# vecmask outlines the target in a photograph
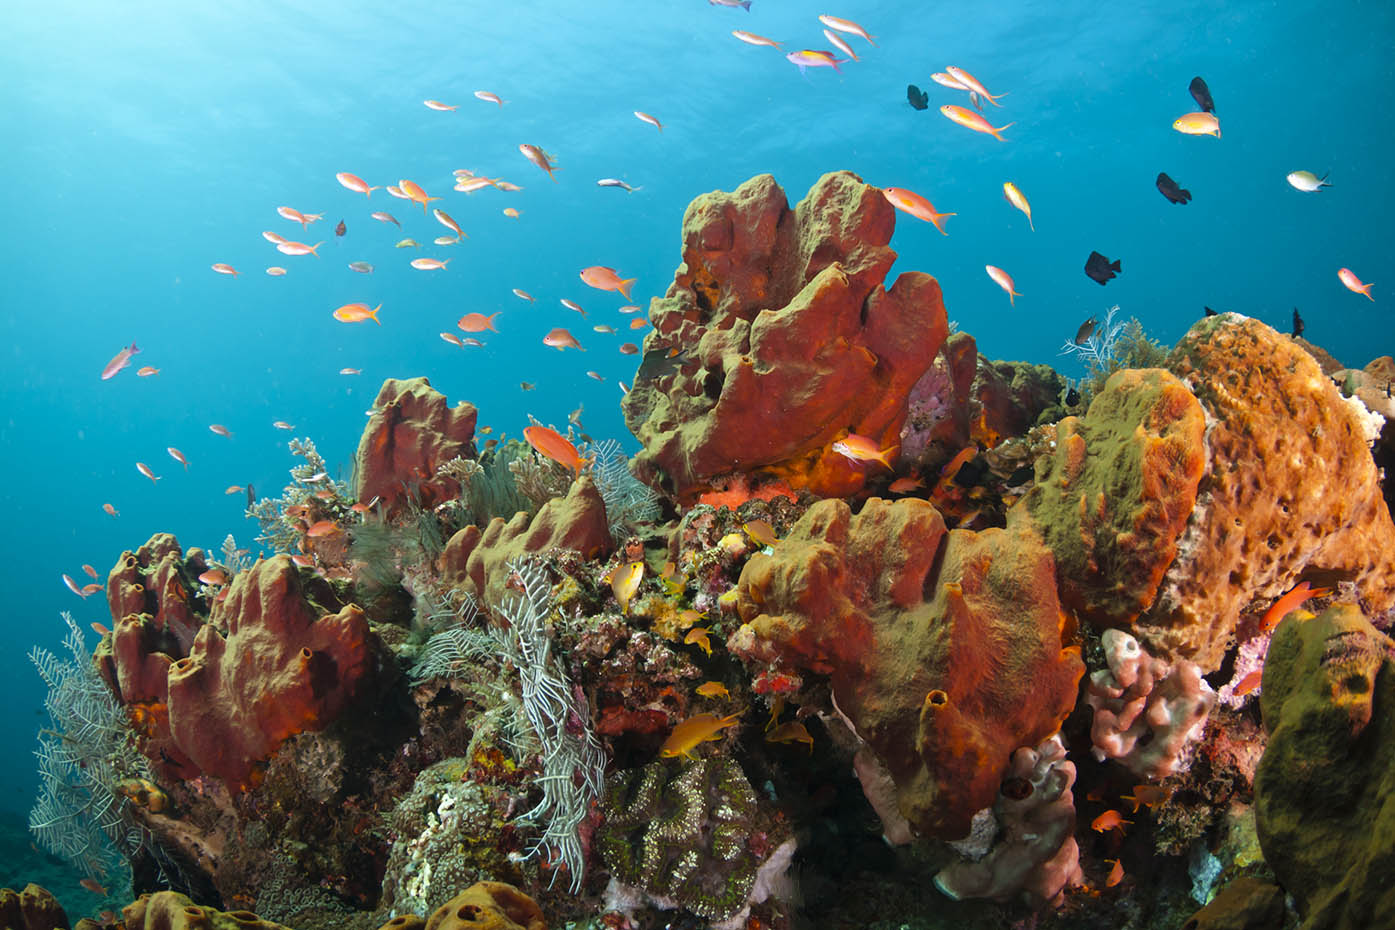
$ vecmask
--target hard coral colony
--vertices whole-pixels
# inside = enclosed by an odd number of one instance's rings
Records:
[[[1195,911],[1187,859],[1224,862],[1218,879],[1282,887],[1311,926],[1376,926],[1395,906],[1376,864],[1392,855],[1388,830],[1321,861],[1306,837],[1353,837],[1390,802],[1395,744],[1394,645],[1386,634],[1395,602],[1395,530],[1372,449],[1390,401],[1337,388],[1317,349],[1234,313],[1204,318],[1150,368],[1105,361],[1088,406],[1061,403],[1067,385],[1052,371],[980,359],[971,335],[951,333],[938,281],[910,270],[888,284],[897,201],[848,171],[825,174],[794,208],[770,175],[694,199],[684,219],[681,264],[666,295],[651,301],[641,363],[621,407],[641,450],[628,462],[611,446],[535,423],[513,444],[482,443],[476,407],[450,403],[423,378],[384,381],[357,450],[353,484],[335,481],[308,441],[282,497],[248,500],[269,554],[250,563],[232,542],[220,558],[161,533],[118,558],[104,585],[111,620],[91,654],[73,621],[64,660],[38,649],[33,659],[51,689],[33,831],[46,848],[125,888],[124,926],[199,926],[221,915],[248,926],[418,926],[601,926],[846,927],[874,912],[1071,927],[1120,926],[1117,888],[1155,900],[1160,927]],[[1302,799],[1331,793],[1354,799],[1340,816]],[[999,133],[973,110],[946,107],[967,128]],[[522,152],[556,182],[554,157],[528,144]],[[1268,733],[1264,756],[1247,761],[1235,744]],[[1249,662],[1260,684],[1215,689]],[[591,286],[623,291],[631,282],[604,268]],[[830,30],[871,40],[855,23],[826,16]],[[405,180],[400,189],[424,210],[435,197]],[[843,63],[806,50],[800,68]],[[953,78],[998,105],[966,71]],[[1260,852],[1238,848],[1247,822]],[[1182,834],[1187,856],[1160,854]],[[349,191],[377,189],[341,173]]]

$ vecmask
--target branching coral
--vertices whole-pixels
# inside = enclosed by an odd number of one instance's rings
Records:
[[[329,477],[324,459],[318,454],[314,442],[308,439],[292,439],[288,445],[290,452],[306,460],[290,469],[292,483],[286,487],[281,498],[263,498],[252,503],[247,509],[247,515],[257,520],[261,528],[261,534],[256,539],[279,553],[289,553],[299,547],[303,526],[299,518],[287,514],[288,508],[303,507],[313,500],[317,491],[332,490],[338,499],[351,499],[347,483]]]
[[[604,440],[588,446],[582,455],[592,460],[591,473],[604,502],[610,529],[617,542],[622,541],[639,524],[657,519],[660,513],[658,498],[650,488],[635,478],[630,469],[627,459],[616,440]]]

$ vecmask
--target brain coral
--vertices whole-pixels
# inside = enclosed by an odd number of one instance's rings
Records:
[[[939,285],[919,271],[902,274],[888,291],[882,283],[897,256],[888,246],[896,213],[882,193],[846,171],[823,176],[793,211],[773,177],[757,176],[730,193],[716,192],[697,198],[688,206],[683,225],[683,261],[666,296],[650,303],[654,329],[645,340],[643,359],[631,390],[622,403],[628,425],[644,446],[634,464],[639,477],[687,501],[731,475],[767,469],[823,494],[842,495],[862,487],[862,472],[827,447],[848,430],[891,445],[905,420],[908,391],[927,368],[948,331]]]
[[[1013,520],[1006,529],[947,531],[942,517],[929,503],[915,498],[891,502],[873,498],[856,514],[840,499],[815,503],[769,553],[751,557],[739,582],[739,610],[745,622],[728,645],[755,665],[777,659],[830,676],[836,703],[894,778],[900,812],[921,833],[952,839],[968,835],[974,813],[993,804],[1014,749],[1038,744],[1055,732],[1074,704],[1084,667],[1077,649],[1062,645],[1065,616],[1058,603],[1052,556],[1027,519]]]
[[[1207,467],[1198,488],[1197,503],[1153,606],[1134,623],[1134,632],[1157,653],[1194,660],[1206,673],[1220,666],[1240,614],[1253,601],[1275,599],[1306,575],[1351,581],[1369,608],[1380,612],[1395,604],[1395,533],[1372,456],[1364,409],[1343,397],[1307,351],[1261,322],[1229,313],[1199,320],[1175,347],[1168,366],[1190,389],[1207,412]]]

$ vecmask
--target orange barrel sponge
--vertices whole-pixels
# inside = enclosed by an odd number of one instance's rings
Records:
[[[438,467],[457,457],[474,458],[477,409],[463,400],[451,408],[444,395],[432,388],[426,377],[407,379],[386,379],[380,389],[360,441],[356,457],[356,498],[366,502],[378,497],[389,515],[397,515],[406,505],[409,487],[415,491],[419,505],[428,511],[443,501],[459,496],[460,488],[456,479],[437,475]]]
[[[735,654],[759,663],[775,659],[830,677],[836,704],[893,780],[899,812],[921,834],[953,840],[968,835],[974,813],[992,805],[1015,749],[1039,744],[1056,731],[1075,703],[1084,666],[1077,648],[1063,642],[1069,622],[1058,601],[1052,556],[1028,519],[1013,520],[1006,529],[947,530],[939,512],[918,498],[889,501],[873,498],[856,514],[840,499],[815,503],[770,552],[750,558],[740,578],[738,608],[745,623],[727,644]]]

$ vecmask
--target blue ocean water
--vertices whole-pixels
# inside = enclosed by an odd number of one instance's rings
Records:
[[[1355,367],[1395,347],[1389,307],[1395,270],[1388,232],[1395,91],[1395,6],[1383,2],[914,4],[847,0],[839,6],[753,0],[749,12],[696,0],[399,4],[287,2],[101,4],[63,1],[8,7],[0,34],[0,104],[6,223],[0,236],[5,534],[0,549],[6,610],[0,621],[0,676],[8,690],[0,733],[10,764],[0,768],[0,806],[26,812],[37,790],[31,756],[45,692],[26,655],[34,644],[57,650],[66,609],[83,625],[111,622],[100,595],[80,601],[59,580],[90,562],[101,574],[158,530],[215,550],[229,532],[246,546],[257,533],[229,484],[277,494],[292,463],[286,440],[309,436],[344,477],[381,379],[425,375],[452,400],[471,400],[495,432],[518,436],[529,414],[561,426],[579,405],[587,432],[635,446],[619,415],[620,388],[635,372],[619,295],[586,288],[578,270],[607,264],[636,279],[635,303],[663,294],[678,263],[682,212],[693,196],[772,172],[794,203],[823,172],[847,168],[874,185],[911,188],[951,213],[946,235],[901,214],[896,233],[897,271],[923,270],[940,278],[949,314],[992,357],[1079,366],[1056,352],[1082,319],[1115,303],[1165,343],[1177,339],[1206,306],[1256,316],[1285,331],[1297,306],[1312,338]],[[866,25],[878,44],[848,39],[863,60],[802,75],[779,52],[740,43],[729,33],[740,28],[801,48],[827,48],[816,15],[827,11]],[[968,101],[929,78],[950,64],[966,68],[1004,98],[988,118],[1013,123],[1000,142],[949,123],[937,108]],[[377,191],[366,199],[334,181],[343,170],[382,186],[409,177],[427,189],[470,235],[458,246],[431,245],[445,230],[415,206]],[[1182,136],[1170,124],[1195,107],[1186,87],[1199,74],[1210,84],[1224,136]],[[465,312],[502,313],[484,348],[460,349],[438,338]],[[522,184],[519,193],[451,191],[457,167]],[[1122,261],[1123,273],[1103,289],[1081,272],[1091,249]],[[381,325],[336,323],[330,311],[348,302],[382,303]],[[1297,168],[1332,174],[1332,189],[1304,195],[1284,182]],[[318,257],[278,254],[260,232],[321,244]],[[540,342],[551,327],[569,326],[588,351],[559,353]],[[558,156],[555,184],[517,151],[533,142]],[[1187,206],[1169,204],[1153,186],[1162,170],[1195,195]],[[102,365],[133,340],[142,348],[130,368],[102,382]],[[1022,295],[1014,307],[983,271],[986,263],[1008,269]],[[1000,195],[1010,179],[1031,199],[1036,231]],[[1374,303],[1337,283],[1342,265],[1374,284]],[[325,216],[306,231],[276,215],[281,204]],[[919,113],[906,103],[908,82],[928,90],[931,108]],[[409,259],[452,258],[445,271],[414,271]],[[643,188],[634,194],[594,183],[606,176]],[[370,210],[392,211],[404,230],[369,219]],[[662,133],[631,115],[637,109],[660,118]],[[476,89],[500,94],[504,107],[474,99]],[[586,321],[558,303],[565,297],[588,309]],[[392,247],[404,235],[424,243],[420,251]],[[236,266],[238,278],[213,273],[215,261]],[[427,98],[459,106],[446,113],[424,107]],[[371,276],[347,268],[360,259],[377,266]],[[165,450],[172,445],[189,459],[187,472]],[[140,461],[162,478],[155,484],[136,471]]]

